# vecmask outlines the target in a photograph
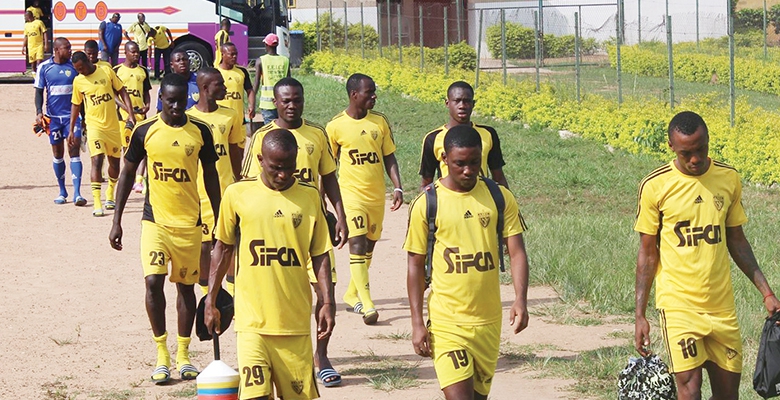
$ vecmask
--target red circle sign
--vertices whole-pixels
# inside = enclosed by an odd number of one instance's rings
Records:
[[[74,13],[78,21],[82,21],[86,18],[88,10],[86,4],[82,1],[78,1],[80,2],[77,2],[74,8]]]
[[[53,9],[53,14],[57,21],[63,21],[67,14],[67,9],[63,2],[59,0],[55,5]]]
[[[99,21],[103,21],[107,16],[108,12],[107,6],[103,1],[99,1],[95,6],[94,13],[95,11],[95,15]]]

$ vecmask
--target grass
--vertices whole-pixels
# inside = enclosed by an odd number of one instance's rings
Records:
[[[184,398],[192,398],[197,396],[197,387],[195,383],[193,383],[185,386],[178,390],[169,393],[169,395],[173,397]]]
[[[388,334],[377,334],[369,338],[372,339],[379,340],[402,341],[406,341],[411,340],[411,332],[406,330],[402,330],[404,331],[399,331]]]
[[[553,304],[545,304],[535,307],[529,311],[530,315],[542,318],[548,322],[565,325],[586,326],[596,326],[604,323],[602,316],[596,314],[585,304],[577,304],[571,305],[563,303],[555,303]]]
[[[136,393],[134,391],[127,389],[123,390],[115,389],[110,390],[105,390],[93,396],[94,397],[100,400],[128,400],[136,397]]]
[[[367,365],[355,368],[351,368],[343,371],[343,375],[358,375],[366,377],[371,387],[375,389],[388,392],[396,390],[402,390],[421,386],[416,371],[419,364],[399,360],[389,359],[384,359],[380,361],[371,363]]]
[[[75,338],[69,337],[71,338],[59,338],[51,337],[50,335],[49,339],[59,346],[63,346],[73,344],[77,344],[80,339],[81,328],[79,324],[75,329],[76,333],[76,337]]]
[[[68,400],[76,398],[77,394],[70,392],[65,381],[72,379],[74,377],[68,376],[61,376],[63,377],[58,377],[52,382],[48,382],[41,385],[41,390],[42,388],[44,398],[50,400]]]
[[[556,132],[535,127],[527,129],[520,124],[475,117],[475,122],[493,125],[501,135],[504,157],[507,162],[504,170],[530,231],[524,234],[529,257],[531,284],[536,285],[551,285],[567,304],[588,303],[587,310],[595,315],[617,315],[631,323],[634,310],[634,273],[639,237],[633,230],[637,185],[645,175],[666,161],[628,154],[620,150],[608,151],[602,144],[578,138],[561,140]],[[420,180],[417,172],[423,135],[446,122],[447,113],[443,104],[425,104],[380,89],[376,109],[386,114],[390,120],[398,149],[396,153],[400,166],[407,202],[416,195]],[[780,247],[775,228],[780,222],[780,195],[777,190],[745,185],[742,199],[750,221],[744,228],[770,285],[780,291]],[[584,353],[576,360],[551,359],[541,364],[542,370],[579,380],[578,388],[589,397],[614,398],[614,381],[629,356],[636,355],[631,344]],[[732,268],[732,275],[744,346],[744,369],[741,394],[744,399],[758,398],[752,392],[750,381],[765,311],[758,293],[738,269]],[[322,125],[347,106],[347,98],[343,84],[328,79],[311,76],[297,76],[305,86],[308,100],[304,117]],[[643,95],[663,87],[661,82],[638,77],[637,88]],[[780,100],[773,96],[751,95],[751,100],[768,108],[780,108]],[[594,82],[606,75],[609,83],[613,70],[596,68],[588,72]],[[653,348],[661,353],[663,346],[656,326],[651,332],[654,338]],[[692,90],[706,92],[721,89],[716,86],[691,84]],[[592,376],[597,369],[603,374],[604,384]],[[571,90],[570,84],[560,83],[561,90]],[[652,299],[648,315],[654,318]],[[586,362],[595,362],[599,367],[589,368]],[[504,283],[509,281],[509,274],[502,274]]]

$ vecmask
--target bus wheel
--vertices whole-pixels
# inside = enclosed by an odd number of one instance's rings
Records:
[[[191,71],[196,71],[207,66],[211,66],[212,62],[212,57],[209,51],[204,46],[199,43],[191,41],[189,41],[177,46],[177,49],[181,49],[185,50],[189,58]]]

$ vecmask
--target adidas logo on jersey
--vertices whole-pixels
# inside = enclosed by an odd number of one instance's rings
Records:
[[[694,204],[700,204],[704,202],[704,201],[701,196],[697,196],[697,197],[694,202]]]
[[[179,145],[178,141],[174,141],[172,145],[174,147],[178,147]]]
[[[361,136],[366,135],[367,134],[365,130],[364,130],[361,132]]]
[[[464,215],[464,219],[474,218],[473,217],[473,216],[471,212],[469,211],[471,210],[467,210],[465,214]]]
[[[279,218],[284,217],[284,215],[281,210],[277,210],[274,215],[275,218]]]

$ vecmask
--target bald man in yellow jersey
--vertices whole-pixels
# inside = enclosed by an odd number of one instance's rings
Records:
[[[250,75],[244,67],[237,65],[237,50],[234,44],[229,41],[221,45],[222,53],[221,63],[217,65],[217,69],[223,76],[227,90],[227,95],[217,104],[236,110],[242,118],[242,122],[246,113],[250,122],[255,116],[255,110],[256,98]],[[246,95],[247,105],[247,112],[245,113],[244,106],[244,95]]]
[[[435,190],[437,203],[435,241],[430,254],[428,248],[428,194],[422,193],[410,204],[408,232],[403,247],[408,253],[408,269],[407,284],[413,328],[412,339],[415,352],[419,355],[433,358],[437,378],[447,400],[487,399],[496,369],[499,352],[502,312],[498,266],[503,255],[498,240],[505,240],[509,253],[515,297],[509,313],[509,321],[516,335],[528,325],[527,299],[528,277],[528,262],[522,234],[527,229],[514,196],[509,190],[480,176],[482,161],[481,137],[475,129],[467,125],[458,125],[449,130],[444,139],[444,154],[442,158],[449,168],[449,174],[433,183],[426,190]],[[426,257],[430,257],[432,266],[427,325],[423,317],[423,297],[426,286],[425,266]],[[504,198],[503,229],[499,234],[498,208],[487,183],[497,186]]]
[[[212,131],[215,149],[219,157],[216,166],[219,177],[221,193],[240,176],[241,164],[246,137],[243,131],[243,117],[233,109],[218,105],[218,101],[224,98],[227,90],[222,75],[215,68],[205,67],[198,71],[197,80],[200,94],[198,103],[186,111],[188,115],[204,122],[210,126]],[[205,189],[203,178],[199,177],[198,186],[201,208],[202,230],[199,284],[205,296],[208,290],[209,267],[215,223],[215,216],[211,211],[211,205]]]
[[[209,282],[209,294],[205,300],[204,321],[209,330],[219,329],[221,316],[215,306],[216,297],[231,260],[237,256],[235,288],[235,330],[237,334],[238,371],[240,375],[239,399],[269,399],[276,387],[276,395],[287,400],[319,398],[313,374],[311,335],[311,295],[307,265],[311,264],[317,280],[318,295],[323,297],[323,305],[318,311],[317,338],[329,337],[335,323],[335,310],[328,252],[331,247],[324,208],[318,189],[295,178],[298,144],[291,132],[275,128],[263,137],[261,156],[257,157],[261,164],[261,175],[234,183],[226,189],[217,222],[216,239]]]
[[[372,110],[376,101],[376,86],[371,78],[362,74],[354,74],[348,78],[346,86],[349,97],[349,107],[334,117],[326,126],[332,149],[339,163],[339,178],[346,216],[349,224],[350,283],[343,299],[349,306],[349,310],[363,315],[364,324],[371,325],[376,323],[379,315],[371,298],[368,272],[376,242],[381,236],[385,204],[385,190],[384,175],[386,171],[394,186],[391,211],[397,210],[403,202],[403,192],[398,165],[395,156],[396,147],[386,116]]]
[[[126,60],[112,69],[123,83],[132,103],[128,105],[117,101],[121,120],[123,121],[127,120],[128,113],[131,112],[135,115],[137,121],[141,121],[145,119],[150,107],[150,95],[151,85],[148,70],[139,64],[140,56],[139,46],[134,41],[127,41],[124,46]],[[130,140],[130,130],[123,130],[122,147],[128,147]]]
[[[336,212],[335,239],[342,248],[348,235],[348,230],[336,173],[336,163],[324,128],[302,118],[304,107],[304,89],[301,83],[295,79],[287,77],[280,80],[274,87],[274,99],[279,117],[261,128],[253,135],[248,154],[245,160],[242,175],[248,177],[255,177],[262,171],[257,157],[261,154],[263,137],[269,132],[280,128],[289,130],[295,136],[299,149],[296,162],[297,167],[295,175],[299,181],[309,183],[323,191],[328,197]],[[319,370],[317,375],[326,387],[341,385],[341,377],[332,366],[327,354],[329,338],[318,339],[315,357],[315,365]],[[335,258],[332,249],[329,253],[332,271],[332,282],[336,284]],[[318,290],[316,277],[309,265],[309,276],[314,290]],[[323,298],[318,293],[315,311],[321,309]]]
[[[185,114],[188,94],[188,80],[177,74],[168,74],[161,83],[162,112],[138,124],[133,132],[118,187],[117,207],[109,237],[112,248],[122,250],[122,216],[139,162],[146,158],[150,167],[149,186],[143,208],[140,250],[146,290],[146,308],[157,350],[156,367],[150,379],[155,383],[160,384],[170,381],[170,355],[167,345],[164,284],[170,268],[170,281],[176,284],[178,294],[176,303],[178,327],[176,364],[182,380],[194,380],[199,372],[191,363],[189,355],[190,336],[197,309],[193,285],[198,282],[201,235],[201,211],[197,185],[200,163],[204,183],[214,214],[218,212],[220,197],[219,177],[215,165],[218,159],[214,146],[211,129],[206,123]]]
[[[84,105],[86,126],[89,130],[88,145],[92,162],[91,177],[91,183],[94,205],[93,216],[100,217],[105,215],[101,201],[102,168],[104,157],[108,159],[108,184],[106,192],[105,208],[112,211],[115,207],[115,187],[119,173],[119,159],[121,155],[122,143],[120,126],[116,110],[115,100],[117,95],[124,104],[131,104],[130,98],[122,82],[111,68],[100,68],[91,63],[84,52],[75,52],[72,59],[75,68],[80,74],[74,79],[73,88],[70,127],[73,131],[82,104]],[[136,121],[135,116],[131,114],[126,118],[133,126]]]
[[[642,356],[649,355],[650,327],[645,315],[652,283],[656,282],[655,306],[659,310],[662,334],[670,360],[670,372],[674,372],[679,400],[700,399],[703,369],[707,369],[714,399],[738,399],[743,360],[742,346],[736,313],[731,277],[729,254],[741,271],[752,281],[763,297],[764,306],[770,315],[780,310],[780,304],[759,267],[741,226],[748,222],[742,204],[742,185],[736,169],[708,157],[709,134],[704,120],[695,113],[686,110],[673,117],[668,127],[669,145],[676,156],[674,160],[650,173],[639,185],[639,203],[635,230],[641,235],[636,270],[636,302],[635,347]]]

